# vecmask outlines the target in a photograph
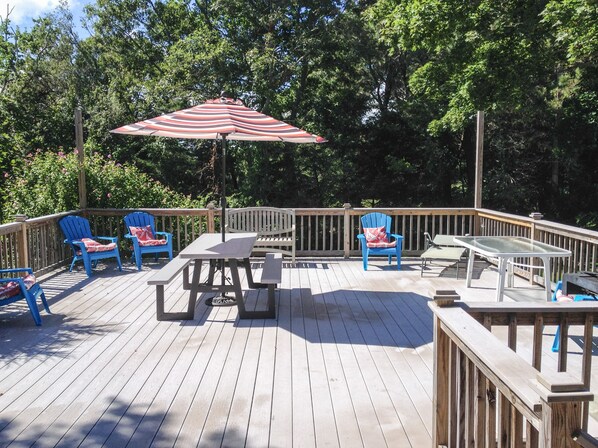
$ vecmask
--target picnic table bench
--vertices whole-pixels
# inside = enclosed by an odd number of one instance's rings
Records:
[[[189,268],[193,260],[187,259],[183,259],[179,255],[170,261],[148,280],[148,285],[156,285],[156,291],[157,320],[181,320],[193,318],[194,310],[188,308],[187,312],[172,312],[166,313],[164,310],[164,288],[183,270],[183,288],[190,291],[191,287],[189,279]]]

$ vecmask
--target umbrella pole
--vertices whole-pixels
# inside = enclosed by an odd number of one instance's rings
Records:
[[[225,243],[225,231],[226,209],[226,148],[227,144],[226,137],[225,133],[222,137],[222,181],[221,204],[221,209],[222,213],[221,218],[221,228],[222,242]]]
[[[222,242],[225,243],[225,231],[226,209],[226,144],[227,146],[226,138],[226,134],[222,134],[222,181],[221,204],[221,232]],[[226,285],[225,268],[225,259],[219,260],[221,275],[222,292],[212,298],[206,300],[206,305],[217,306],[230,306],[236,304],[236,298],[226,295],[224,291],[224,286]]]

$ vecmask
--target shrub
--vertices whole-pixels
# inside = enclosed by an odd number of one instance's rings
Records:
[[[76,150],[65,153],[60,149],[57,153],[39,150],[26,156],[23,163],[13,171],[12,175],[5,174],[5,200],[2,211],[3,221],[11,221],[14,214],[24,214],[30,217],[41,216],[79,208],[78,185],[78,159]],[[119,163],[96,152],[85,159],[85,165],[87,192],[87,205],[91,208],[183,208],[202,207],[202,202],[173,191],[151,178],[132,165]]]

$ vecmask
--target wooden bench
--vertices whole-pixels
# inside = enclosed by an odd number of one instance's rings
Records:
[[[189,278],[189,269],[190,265],[193,260],[188,259],[184,259],[178,256],[170,261],[148,280],[148,285],[155,285],[156,289],[157,321],[172,320],[184,320],[193,319],[194,313],[194,303],[192,308],[190,303],[187,312],[172,312],[166,313],[164,310],[164,288],[183,270],[183,287],[186,291],[191,289]]]
[[[455,243],[452,235],[436,235],[433,240],[428,232],[423,232],[426,239],[426,249],[420,256],[421,260],[421,276],[423,276],[423,272],[428,260],[435,260],[452,261],[457,263],[456,276],[458,279],[459,269],[459,262],[465,254],[466,250],[465,248]]]
[[[296,224],[295,211],[291,209],[285,209],[269,207],[253,207],[249,208],[231,209],[227,210],[226,231],[231,233],[240,232],[254,232],[259,235],[254,246],[254,252],[258,253],[277,252],[291,257],[292,263],[295,263],[296,243]]]

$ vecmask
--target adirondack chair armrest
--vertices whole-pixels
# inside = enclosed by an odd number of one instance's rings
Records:
[[[82,254],[87,254],[87,250],[84,243],[82,241],[78,240],[67,240],[69,239],[65,240],[65,243],[69,243],[76,247],[80,250]]]
[[[155,236],[161,235],[166,237],[165,238],[168,242],[172,237],[172,233],[159,231],[157,231],[154,233],[154,237]]]
[[[386,234],[390,236],[390,237],[394,237],[397,241],[399,241],[403,239],[403,236],[398,234],[390,233]]]
[[[137,237],[128,233],[124,235],[124,237],[131,240],[131,244],[132,243],[134,248],[138,248],[139,246],[139,241]]]
[[[358,239],[363,240],[365,240],[365,235],[363,234],[359,234],[357,235]]]
[[[33,270],[30,268],[13,268],[9,269],[2,269],[1,268],[0,273],[9,273],[26,272],[29,274],[33,274]]]
[[[98,236],[96,236],[93,238],[99,239],[106,240],[110,242],[117,243],[118,241],[118,237],[99,236]]]

